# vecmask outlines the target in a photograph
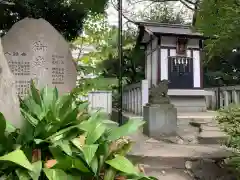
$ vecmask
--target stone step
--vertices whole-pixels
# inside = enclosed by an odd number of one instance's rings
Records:
[[[144,168],[146,175],[155,177],[156,178],[160,180],[193,180],[193,178],[189,175],[187,171],[178,169],[156,169],[148,167],[144,167]]]
[[[217,126],[211,125],[205,124],[207,125],[201,125],[200,129],[202,133],[202,131],[221,131],[219,127],[216,125]]]
[[[234,172],[230,172],[225,168],[218,165],[213,162],[209,161],[210,162],[203,162],[205,163],[199,162],[187,162],[186,165],[185,169],[163,168],[162,169],[154,168],[145,165],[141,165],[144,169],[146,175],[154,177],[160,180],[219,180],[236,180],[236,177],[238,177]]]
[[[223,144],[228,138],[228,137],[225,133],[220,131],[220,130],[205,130],[201,132],[200,133],[197,138],[200,145],[201,144]]]
[[[232,154],[232,152],[224,147],[222,147],[218,145],[210,145],[206,146],[202,145],[183,145],[163,143],[152,142],[148,143],[143,141],[142,143],[135,143],[133,147],[131,152],[129,153],[129,157],[141,164],[144,164],[149,165],[152,167],[158,167],[162,168],[163,167],[184,168],[185,166],[185,162],[188,160],[192,160],[211,159],[218,160],[227,157]]]
[[[153,141],[149,143],[145,142],[140,143],[136,143],[133,147],[132,151],[127,155],[134,163],[143,165],[147,175],[151,175],[156,177],[161,180],[171,180],[170,178],[179,180],[181,177],[183,180],[187,180],[196,179],[189,176],[199,177],[203,176],[202,173],[204,173],[204,175],[211,176],[211,179],[218,179],[214,177],[216,177],[220,172],[223,173],[223,170],[215,164],[232,155],[232,152],[223,147],[216,145],[207,145],[209,146],[201,145],[182,145],[163,143],[158,143]],[[202,171],[204,168],[204,172]]]

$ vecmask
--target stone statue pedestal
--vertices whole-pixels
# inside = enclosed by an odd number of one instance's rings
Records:
[[[160,139],[162,135],[163,136],[168,136],[175,135],[177,130],[177,109],[171,104],[166,103],[168,104],[148,104],[144,106],[143,115],[143,120],[146,121],[143,128],[143,133],[148,136],[156,139]]]

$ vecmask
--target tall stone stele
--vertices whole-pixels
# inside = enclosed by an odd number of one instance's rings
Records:
[[[177,110],[174,106],[174,105],[170,103],[170,100],[167,93],[168,93],[168,81],[166,80],[162,80],[157,86],[153,86],[150,91],[149,98],[149,103],[145,106],[144,107],[143,113],[144,119],[146,122],[143,129],[144,134],[145,134],[150,137],[157,139],[160,139],[162,135],[163,136],[175,135],[176,134],[177,126]]]
[[[0,38],[0,111],[4,116],[6,120],[10,122],[16,127],[20,128],[21,126],[21,117],[20,113],[19,100],[16,91],[15,84],[15,80],[13,75],[9,67],[6,59],[3,52],[1,40]]]
[[[69,43],[64,38],[50,23],[43,19],[26,18],[15,23],[12,27],[2,39],[2,44],[6,59],[16,81],[17,92],[19,96],[24,97],[28,92],[30,85],[30,81],[32,78],[39,89],[47,85],[50,87],[57,87],[61,94],[69,92],[76,87],[77,74],[76,65],[73,60]]]

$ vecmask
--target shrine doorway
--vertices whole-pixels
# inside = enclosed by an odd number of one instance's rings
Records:
[[[174,57],[169,57],[168,60],[168,72],[169,88],[172,89],[192,89],[194,85],[193,84],[193,59],[188,57],[185,57],[178,56]]]

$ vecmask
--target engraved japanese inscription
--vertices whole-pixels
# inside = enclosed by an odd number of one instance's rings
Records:
[[[7,33],[3,38],[2,42],[4,53],[8,62],[10,68],[15,77],[16,82],[15,83],[17,90],[18,95],[22,97],[25,96],[29,89],[31,79],[33,79],[39,88],[47,85],[51,87],[57,87],[60,93],[70,92],[76,85],[77,74],[76,67],[72,59],[71,53],[69,45],[62,36],[53,26],[43,19],[39,19],[25,18],[14,25]]]
[[[8,65],[8,63],[4,55],[4,53],[2,49],[1,40],[0,38],[0,110],[2,114],[3,112],[4,117],[9,121],[15,126],[19,128],[21,127],[21,118],[19,106],[19,102],[16,91],[17,91],[15,87],[15,81],[14,76],[11,71]]]

